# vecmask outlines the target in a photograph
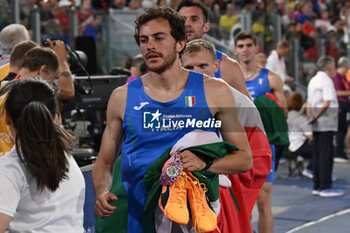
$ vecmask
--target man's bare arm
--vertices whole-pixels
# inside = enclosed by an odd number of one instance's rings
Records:
[[[239,63],[232,59],[227,56],[227,55],[223,54],[222,60],[221,63],[221,68],[220,70],[222,79],[224,79],[228,84],[236,89],[251,99],[251,97],[247,89],[244,78],[243,72]]]
[[[7,228],[12,218],[9,216],[5,214],[1,213],[0,214],[0,233],[6,232],[5,231]]]
[[[307,107],[306,110],[307,118],[309,121],[312,117],[312,106],[310,102],[308,101],[306,103]]]
[[[283,83],[281,78],[275,73],[271,71],[270,70],[268,74],[268,78],[270,85],[270,87],[272,91],[276,98],[283,107],[283,111],[286,117],[288,116],[287,103],[286,99],[284,95]]]
[[[326,100],[328,101],[324,101],[321,107],[316,110],[318,111],[314,114],[313,115],[314,119],[316,120],[327,110],[330,105],[330,100]]]
[[[52,48],[56,53],[58,57],[59,63],[59,70],[58,79],[59,77],[58,88],[59,92],[58,93],[58,98],[63,100],[71,98],[75,95],[74,85],[72,75],[69,66],[67,58],[67,50],[63,41],[56,40],[54,44],[51,40],[47,39],[47,42],[50,48]]]
[[[123,86],[123,87],[116,89],[112,94],[109,101],[107,111],[107,125],[104,132],[101,145],[100,151],[92,172],[92,179],[96,197],[95,212],[100,217],[106,217],[113,213],[115,206],[110,205],[109,202],[117,200],[116,196],[109,192],[112,183],[111,168],[115,155],[116,149],[120,147],[122,136],[123,135],[122,122],[126,104],[127,86]]]
[[[337,96],[342,97],[349,97],[350,95],[350,91],[342,90],[337,90],[336,92]]]

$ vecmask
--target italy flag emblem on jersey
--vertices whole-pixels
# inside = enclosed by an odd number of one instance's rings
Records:
[[[196,96],[186,96],[185,98],[185,102],[188,107],[191,107],[195,105],[195,100],[196,102],[195,97]]]
[[[263,78],[259,78],[258,82],[261,86],[263,84],[264,80]]]

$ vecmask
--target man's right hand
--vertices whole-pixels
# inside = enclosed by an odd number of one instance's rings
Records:
[[[61,66],[61,62],[68,62],[67,59],[67,50],[64,42],[60,40],[55,40],[54,42],[49,39],[46,40],[46,41],[50,48],[54,50],[56,53],[59,59],[60,64]]]
[[[116,196],[112,193],[106,190],[106,191],[103,192],[96,197],[96,201],[94,211],[100,218],[104,218],[109,216],[113,213],[116,208],[116,206],[113,206],[108,203],[118,200],[117,196]]]

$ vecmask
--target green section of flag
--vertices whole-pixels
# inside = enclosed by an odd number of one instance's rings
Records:
[[[106,218],[101,219],[95,215],[96,227],[96,233],[127,233],[128,211],[127,194],[122,184],[121,156],[120,155],[115,163],[113,183],[110,191],[118,197],[118,201],[110,203],[118,208],[112,213],[112,215]]]

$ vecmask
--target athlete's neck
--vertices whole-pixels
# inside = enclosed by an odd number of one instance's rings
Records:
[[[248,62],[242,62],[240,63],[241,65],[245,80],[250,80],[255,78],[258,74],[261,68],[256,64],[256,60],[254,59]]]
[[[162,102],[166,102],[176,98],[182,93],[185,88],[187,84],[188,76],[188,71],[183,68],[180,64],[177,58],[173,65],[163,72],[162,73],[150,72],[143,76],[142,75],[142,80],[144,88],[147,94],[152,98],[158,101]]]

